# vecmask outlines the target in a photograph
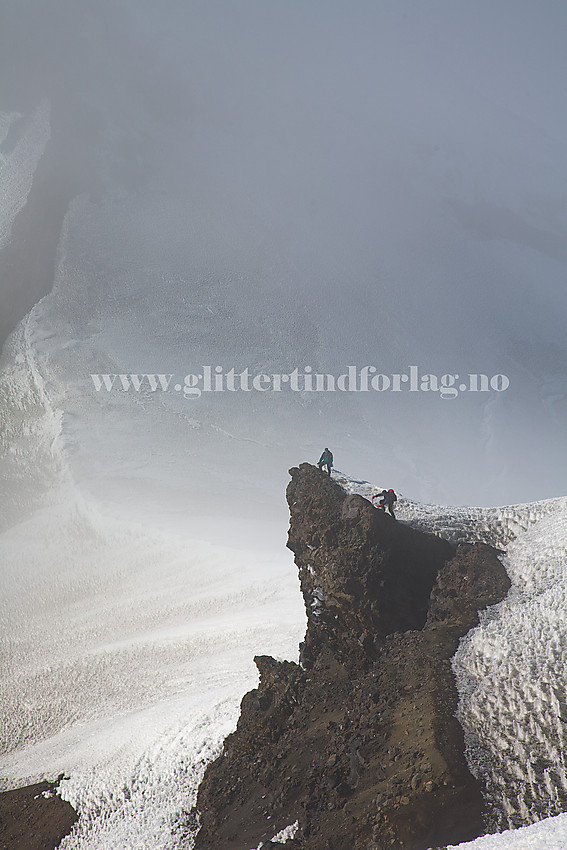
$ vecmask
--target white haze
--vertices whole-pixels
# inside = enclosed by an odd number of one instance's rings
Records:
[[[558,2],[361,2],[106,2],[3,0],[0,31],[0,334],[5,342],[0,379],[2,649],[5,674],[2,772],[8,784],[67,771],[66,793],[81,810],[80,830],[65,846],[84,849],[176,847],[180,810],[191,802],[200,772],[236,719],[239,699],[256,681],[252,655],[264,652],[294,658],[305,622],[291,555],[285,549],[287,468],[332,447],[338,469],[436,504],[515,504],[565,495],[567,366],[565,277],[567,214],[566,6]],[[207,364],[281,374],[304,366],[337,375],[350,365],[374,365],[387,375],[418,366],[421,373],[503,373],[511,379],[509,390],[442,400],[434,393],[218,393],[188,401],[181,392],[95,392],[91,373],[172,373],[177,380]],[[484,514],[470,511],[466,520],[484,528]],[[490,652],[479,668],[493,682]]]
[[[362,399],[310,399],[310,408],[319,414],[315,445],[334,438],[339,462],[361,474],[383,475],[418,497],[465,503],[496,503],[562,494],[565,471],[565,246],[567,175],[565,164],[565,60],[562,37],[567,23],[563,4],[547,3],[543,14],[529,3],[357,3],[217,3],[101,3],[7,4],[4,38],[10,108],[33,106],[48,96],[53,110],[52,149],[64,152],[61,168],[72,170],[75,188],[89,190],[95,203],[115,203],[134,256],[143,249],[153,260],[136,292],[173,303],[185,344],[185,359],[129,357],[121,364],[126,372],[192,371],[203,361],[283,372],[297,365],[332,371],[350,364],[374,364],[387,375],[417,364],[422,372],[508,374],[512,387],[499,397],[446,400],[384,394]],[[192,331],[194,313],[216,298],[225,306],[226,321],[212,317],[199,341]],[[112,268],[111,278],[89,286],[121,289],[120,275]],[[339,433],[333,429],[335,403],[341,407]],[[147,315],[144,334],[157,338]],[[180,274],[184,283],[183,300],[177,290]]]

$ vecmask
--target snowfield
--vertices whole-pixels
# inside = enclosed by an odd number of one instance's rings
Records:
[[[82,814],[76,831],[62,842],[64,850],[174,849],[195,827],[185,818],[206,763],[219,751],[223,738],[235,727],[241,695],[257,681],[251,658],[260,651],[295,659],[304,624],[294,567],[287,557],[188,542],[164,534],[151,538],[140,529],[112,524],[84,504],[70,511],[70,502],[48,507],[5,532],[0,539],[5,591],[1,605],[3,662],[6,673],[2,697],[3,739],[11,745],[2,758],[1,771],[7,785],[65,771],[62,793]],[[460,540],[484,539],[506,550],[505,563],[513,583],[507,599],[483,614],[480,625],[463,640],[453,663],[461,695],[459,715],[466,732],[470,768],[487,782],[491,804],[499,814],[494,829],[551,816],[561,811],[567,791],[565,764],[565,688],[567,499],[494,509],[447,508],[416,504],[401,497],[398,503],[398,520]],[[477,840],[470,846],[508,848],[559,848],[567,830],[567,820],[561,816],[528,829]],[[382,488],[335,473],[336,480],[347,490],[369,497]]]

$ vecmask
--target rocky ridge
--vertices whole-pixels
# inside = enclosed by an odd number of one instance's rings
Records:
[[[478,611],[501,600],[511,585],[494,549],[482,544],[453,545],[437,537],[413,530],[385,514],[359,495],[348,495],[332,480],[308,463],[292,469],[287,494],[291,517],[288,546],[294,553],[307,612],[307,631],[300,649],[300,665],[263,656],[255,658],[260,675],[259,686],[243,697],[237,730],[226,739],[221,756],[209,766],[199,790],[196,812],[201,823],[194,850],[248,850],[273,846],[319,850],[423,850],[469,840],[484,832],[482,789],[468,769],[463,753],[463,733],[454,716],[458,697],[450,662],[461,637],[478,623]]]

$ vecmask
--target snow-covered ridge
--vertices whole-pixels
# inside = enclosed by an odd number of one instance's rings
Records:
[[[510,541],[521,535],[545,516],[563,515],[567,510],[567,498],[557,498],[530,503],[489,508],[460,506],[443,506],[416,502],[399,493],[396,512],[400,519],[416,529],[435,533],[454,543],[477,541],[485,543],[499,549],[504,549]],[[355,480],[337,471],[334,479],[348,492],[357,493],[369,499],[383,488],[369,482]]]

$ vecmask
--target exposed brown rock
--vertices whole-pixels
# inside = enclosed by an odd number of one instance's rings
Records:
[[[37,784],[0,793],[0,850],[53,850],[70,831],[78,816],[70,804],[59,797],[56,792],[61,777],[55,782],[45,781]]]
[[[287,546],[294,552],[308,617],[308,628],[301,650],[301,665],[309,669],[322,648],[340,659],[345,651],[350,669],[357,660],[364,667],[376,654],[375,646],[393,632],[422,628],[426,621],[430,593],[439,568],[455,551],[450,544],[436,536],[415,531],[373,507],[369,501],[358,495],[347,495],[332,479],[321,480],[319,469],[303,463],[300,468],[291,470],[292,479],[287,490],[291,519]],[[363,649],[358,660],[352,655],[358,651],[357,643]]]
[[[244,696],[237,731],[227,738],[221,757],[208,768],[197,797],[201,823],[195,850],[249,850],[269,841],[280,829],[298,820],[297,836],[283,846],[315,850],[424,850],[474,838],[484,831],[481,787],[470,773],[463,757],[463,733],[454,716],[458,698],[450,663],[460,637],[478,622],[477,611],[502,599],[510,583],[494,551],[483,545],[453,546],[433,536],[416,532],[377,510],[363,497],[349,495],[316,468],[305,464],[293,471],[287,495],[291,513],[289,545],[295,554],[308,616],[308,626],[299,665],[262,656],[255,659],[260,673],[259,687]]]

